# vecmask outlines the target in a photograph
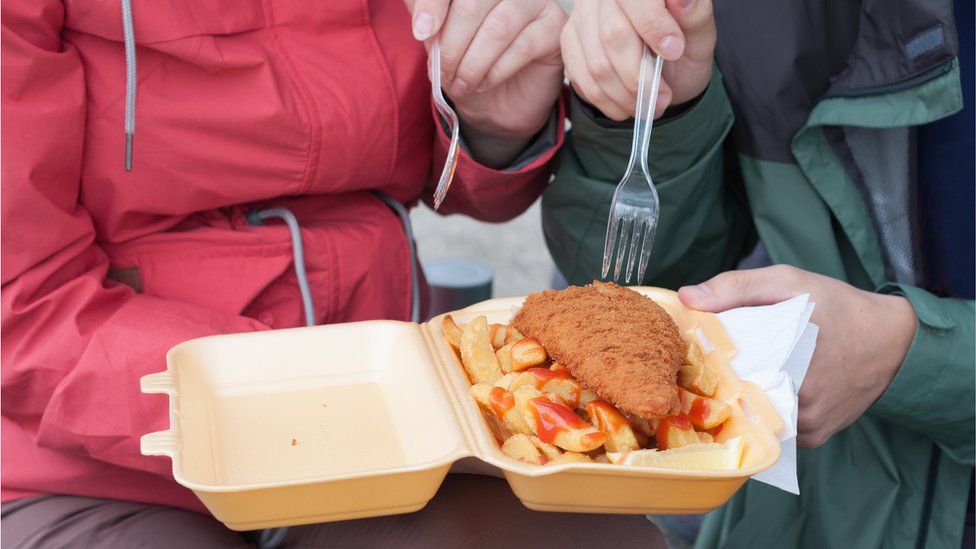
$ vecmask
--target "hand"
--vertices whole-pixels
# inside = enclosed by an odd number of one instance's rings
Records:
[[[441,69],[443,89],[454,103],[461,121],[461,131],[475,158],[484,164],[495,167],[507,166],[525,147],[530,139],[547,123],[562,87],[563,71],[558,37],[568,15],[552,0],[405,0],[412,15],[414,36],[429,48],[431,39],[440,32]]]
[[[812,319],[820,328],[816,350],[799,394],[798,444],[803,447],[817,447],[859,418],[887,389],[904,359],[913,340],[916,328],[916,314],[906,298],[867,292],[835,279],[783,265],[760,269],[725,272],[697,286],[682,287],[679,291],[680,300],[689,307],[714,312],[742,306],[768,305],[808,292],[816,305]]]
[[[568,24],[564,27],[561,37],[562,54],[568,77],[577,93],[613,120],[624,120],[634,115],[641,58],[644,43],[669,62],[664,65],[655,116],[660,116],[669,105],[680,105],[700,95],[707,86],[711,76],[716,35],[711,0],[576,0]]]

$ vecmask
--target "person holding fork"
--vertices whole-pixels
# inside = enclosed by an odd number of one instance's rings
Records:
[[[806,292],[816,304],[812,321],[820,326],[818,346],[799,394],[798,496],[752,481],[705,521],[696,547],[972,547],[976,376],[974,299],[973,10],[972,2],[714,2],[707,0],[577,0],[561,38],[563,57],[574,92],[569,109],[573,128],[560,155],[559,170],[543,197],[543,226],[552,255],[568,282],[581,284],[600,277],[606,226],[613,191],[627,163],[641,54],[644,43],[666,59],[648,160],[660,198],[660,221],[644,284],[677,288],[684,305],[708,311],[775,303]]]
[[[449,145],[443,122],[432,110],[427,48],[439,38],[445,91],[460,117],[461,151],[453,185],[440,210],[497,222],[515,216],[534,202],[548,181],[563,134],[562,72],[558,36],[567,14],[551,0],[474,0],[358,1],[62,2],[58,0],[12,0],[3,3],[2,370],[3,547],[241,547],[278,539],[230,531],[214,519],[190,491],[173,482],[170,460],[140,455],[140,436],[167,427],[167,399],[140,394],[139,378],[165,369],[165,351],[179,342],[203,336],[372,319],[416,320],[422,286],[404,209],[430,197]],[[428,510],[411,515],[288,529],[285,546],[451,546],[520,540],[542,547],[548,542],[662,543],[660,533],[641,518],[557,515],[531,512],[521,506],[502,479],[452,475]]]

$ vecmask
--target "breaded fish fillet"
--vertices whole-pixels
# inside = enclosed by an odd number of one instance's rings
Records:
[[[553,359],[567,366],[571,373],[587,387],[621,410],[648,419],[672,416],[680,412],[676,378],[685,353],[685,345],[673,320],[663,308],[647,297],[612,283],[595,282],[590,286],[568,288],[560,291],[550,290],[529,295],[511,323],[523,334],[538,339]]]

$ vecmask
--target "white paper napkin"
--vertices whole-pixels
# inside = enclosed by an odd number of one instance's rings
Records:
[[[759,385],[786,425],[779,435],[782,450],[780,458],[772,467],[754,476],[755,479],[794,494],[800,494],[796,473],[797,396],[813,354],[819,329],[816,325],[809,322],[815,305],[809,301],[809,293],[771,306],[737,308],[717,315],[738,350],[730,363],[739,377]]]

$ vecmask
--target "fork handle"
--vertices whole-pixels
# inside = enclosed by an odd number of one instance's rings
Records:
[[[660,55],[654,56],[653,76],[650,72],[651,53],[649,47],[644,43],[640,71],[631,156],[627,170],[628,175],[638,165],[650,181],[650,175],[647,160],[654,114],[656,106],[664,60]],[[650,91],[647,88],[646,83],[650,77],[651,81]]]

